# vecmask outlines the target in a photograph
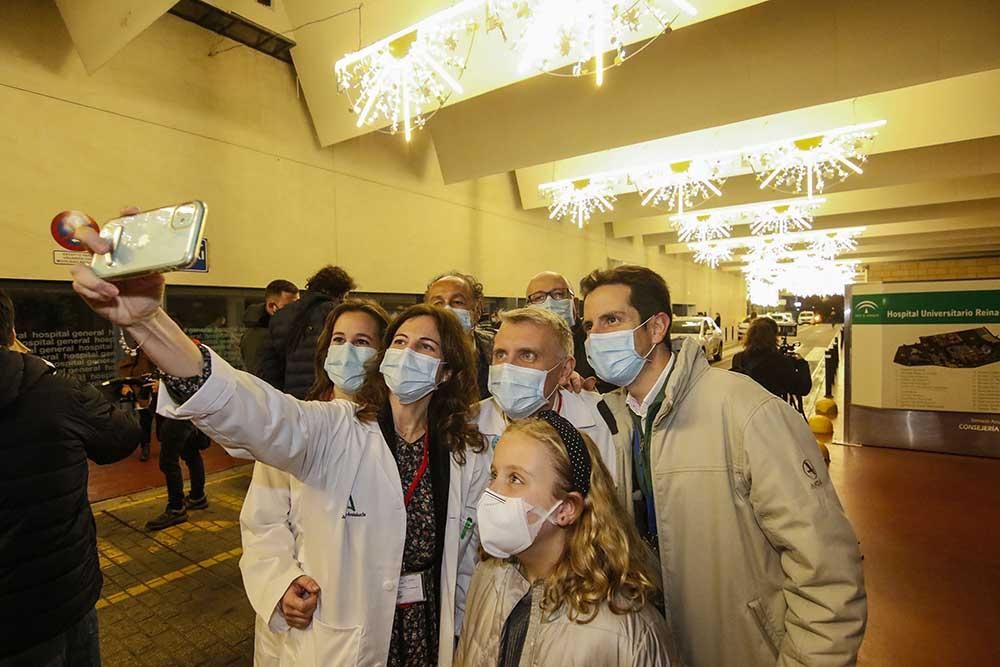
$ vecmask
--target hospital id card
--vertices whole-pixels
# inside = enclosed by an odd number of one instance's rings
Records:
[[[397,598],[397,605],[407,605],[425,601],[426,599],[423,586],[422,575],[418,574],[408,574],[400,576]]]

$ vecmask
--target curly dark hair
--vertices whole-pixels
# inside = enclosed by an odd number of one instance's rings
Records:
[[[778,326],[775,320],[768,317],[758,317],[751,321],[745,336],[744,345],[745,350],[750,353],[756,353],[771,352],[777,350]]]
[[[482,312],[484,303],[484,286],[474,275],[465,273],[458,270],[453,270],[435,276],[427,285],[425,289],[425,298],[431,287],[439,281],[445,278],[458,278],[467,284],[472,295],[474,303],[479,312]]]
[[[374,301],[363,299],[346,299],[335,307],[329,314],[326,319],[323,330],[318,339],[314,361],[314,370],[315,380],[304,399],[324,401],[332,400],[334,391],[334,385],[327,374],[325,368],[326,357],[331,343],[333,331],[338,318],[345,313],[360,312],[369,315],[376,324],[376,337],[378,344],[382,345],[386,329],[389,325],[390,317],[383,307]]]
[[[318,271],[306,281],[306,290],[327,294],[336,299],[342,299],[352,290],[357,287],[355,281],[342,267],[327,265]]]
[[[475,424],[479,397],[476,356],[473,347],[456,316],[446,309],[426,304],[417,304],[407,308],[395,318],[386,331],[382,350],[370,361],[365,382],[354,398],[359,406],[357,417],[364,421],[376,421],[380,410],[388,404],[389,390],[379,370],[385,353],[401,326],[410,319],[425,316],[434,319],[441,338],[441,350],[445,367],[452,372],[433,392],[428,411],[428,428],[432,430],[436,440],[446,447],[458,463],[464,464],[466,449],[481,453],[485,448],[485,443]]]

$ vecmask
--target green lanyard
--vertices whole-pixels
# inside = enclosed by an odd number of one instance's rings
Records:
[[[655,509],[651,470],[651,446],[653,423],[665,399],[665,393],[669,374],[647,411],[645,428],[643,430],[641,417],[632,412],[633,426],[633,464],[635,476],[639,485],[639,489],[643,496],[647,512],[647,530],[649,535],[657,535]]]

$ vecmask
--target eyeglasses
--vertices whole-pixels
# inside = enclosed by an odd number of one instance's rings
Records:
[[[574,294],[570,288],[558,288],[547,291],[537,291],[532,293],[527,296],[527,303],[536,305],[545,301],[548,296],[555,300],[564,300],[572,298]]]

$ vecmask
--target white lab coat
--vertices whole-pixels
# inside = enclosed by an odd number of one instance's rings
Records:
[[[240,567],[247,596],[256,614],[254,652],[254,667],[279,667],[285,638],[289,627],[278,609],[278,603],[292,581],[305,574],[296,557],[296,527],[299,523],[298,514],[301,482],[287,473],[257,461],[254,467],[253,476],[245,498],[240,517],[243,554],[240,560]]]
[[[600,394],[593,392],[574,393],[565,389],[559,389],[559,414],[594,441],[613,480],[617,478],[618,457],[610,428],[596,406],[603,399]],[[486,439],[492,452],[508,424],[508,420],[498,403],[492,398],[482,400],[479,405],[478,428]]]
[[[317,581],[323,591],[312,623],[306,631],[290,629],[282,649],[281,666],[384,666],[387,661],[404,545],[406,516],[398,467],[377,423],[357,420],[354,404],[347,401],[307,402],[296,400],[247,373],[237,371],[212,352],[212,374],[198,392],[183,405],[174,404],[167,391],[160,392],[159,413],[171,418],[189,420],[228,450],[249,452],[259,461],[288,472],[303,482],[297,499],[298,511],[294,513],[295,556],[302,569]],[[447,520],[440,586],[441,606],[438,665],[451,666],[455,639],[460,631],[466,595],[477,556],[476,504],[489,481],[490,450],[477,454],[468,450],[464,466],[451,459]]]

